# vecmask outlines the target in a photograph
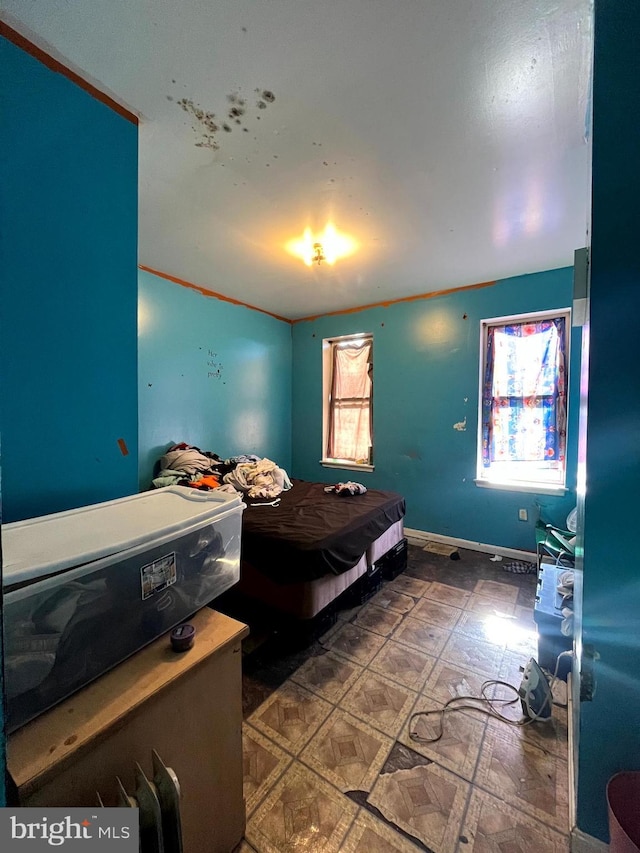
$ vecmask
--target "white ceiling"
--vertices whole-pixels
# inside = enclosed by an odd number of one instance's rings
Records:
[[[589,186],[588,100],[591,40],[591,0],[118,0],[1,0],[5,20],[140,115],[140,263],[290,319],[572,264],[574,248],[585,245]],[[319,232],[329,220],[358,241],[358,251],[334,265],[307,266],[284,251],[285,244],[309,227]],[[183,98],[231,127],[208,135]],[[236,124],[231,97],[244,111]]]

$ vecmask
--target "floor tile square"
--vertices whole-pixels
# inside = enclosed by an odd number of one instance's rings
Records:
[[[403,619],[402,614],[380,607],[372,602],[359,612],[356,618],[354,619],[353,624],[371,631],[384,637],[390,636]]]
[[[362,721],[337,708],[315,735],[301,754],[301,760],[342,791],[357,790],[369,791],[375,780],[393,744],[393,740]]]
[[[426,680],[436,662],[436,658],[419,651],[396,642],[392,639],[384,645],[369,665],[369,669],[379,673],[413,690],[419,691],[423,689]]]
[[[366,670],[340,701],[340,707],[386,734],[394,737],[400,729],[411,709],[417,697],[415,692],[375,672]]]
[[[500,670],[500,679],[518,688],[521,681],[524,668],[532,656],[525,653],[506,650],[501,663]]]
[[[339,853],[347,831],[357,812],[358,807],[329,784],[307,768],[295,761],[248,821],[245,838],[259,853]]]
[[[242,729],[243,755],[243,794],[245,799],[247,816],[250,814],[291,761],[291,756],[282,750],[250,725],[244,723]]]
[[[560,758],[564,761],[568,761],[568,731],[567,710],[552,705],[552,712],[549,719],[534,721],[526,725],[520,726],[512,730],[516,736],[545,752]]]
[[[341,853],[419,853],[424,849],[417,847],[393,827],[376,818],[364,809],[361,809],[345,840]]]
[[[520,627],[533,631],[537,631],[537,625],[534,618],[534,612],[532,607],[527,607],[516,605],[514,615],[515,619]]]
[[[531,575],[529,578],[530,581],[534,581],[531,585],[521,585],[518,592],[517,607],[524,607],[532,612],[535,604],[535,599],[537,588],[535,583],[535,575]]]
[[[333,704],[337,704],[340,699],[362,673],[363,668],[357,664],[331,652],[327,652],[323,654],[311,657],[295,671],[291,677],[292,681],[315,693]]]
[[[469,598],[465,604],[464,609],[474,611],[486,615],[504,615],[509,616],[513,615],[515,608],[515,604],[507,600],[473,593]]]
[[[423,593],[424,597],[458,608],[463,608],[472,593],[465,590],[446,584],[434,581],[429,586],[426,592]]]
[[[533,609],[516,606],[513,616],[509,619],[512,623],[512,628],[506,633],[506,646],[509,651],[525,654],[532,657],[537,657],[538,643],[538,629],[533,617]]]
[[[568,837],[553,830],[484,791],[474,787],[460,836],[467,841],[459,848],[467,853],[569,853]]]
[[[393,635],[395,641],[403,643],[432,656],[437,657],[441,652],[450,636],[450,631],[415,619],[410,616],[406,616],[401,624]]]
[[[431,581],[427,581],[402,573],[388,584],[386,588],[415,597],[420,597],[426,594],[431,585]]]
[[[497,679],[504,652],[503,647],[480,641],[462,634],[453,633],[441,653],[441,658],[460,665],[471,670]]]
[[[555,756],[545,752],[520,737],[511,728],[501,723],[491,721],[487,727],[475,777],[475,784],[514,807],[562,832],[568,832],[568,777],[567,763]]]
[[[522,651],[517,651],[506,649],[503,658],[500,670],[501,676],[503,679],[518,686],[520,682],[525,666],[531,659],[536,657],[536,655],[532,655]]]
[[[478,641],[491,643],[506,648],[506,636],[511,629],[513,621],[511,617],[505,615],[485,614],[470,610],[464,610],[456,625],[455,630],[456,634],[462,634]]]
[[[531,657],[538,658],[538,637],[537,630],[533,631],[521,628],[516,624],[509,632],[506,645],[507,650],[516,653],[525,654],[527,658]]]
[[[348,623],[343,625],[339,625],[337,629],[322,641],[324,647],[339,653],[361,665],[366,666],[373,658],[385,642],[385,637],[355,625]]]
[[[385,584],[381,590],[376,594],[372,600],[372,604],[400,614],[405,615],[412,610],[416,603],[416,598],[408,594],[401,592],[394,588],[389,584]]]
[[[486,717],[476,716],[460,711],[447,710],[444,714],[434,713],[427,716],[413,716],[417,713],[425,711],[439,711],[442,707],[442,703],[423,695],[418,700],[398,737],[399,742],[468,780],[472,781],[486,726]],[[411,738],[411,733],[417,735],[420,739]],[[432,741],[441,734],[438,740]]]
[[[438,853],[454,853],[457,847],[462,816],[471,786],[452,773],[433,763],[408,769],[401,769],[380,775],[368,799],[368,803],[380,810],[384,817],[401,827],[404,831],[417,838],[425,845]]]
[[[428,696],[443,704],[452,698],[462,696],[480,698],[482,685],[487,680],[484,675],[461,667],[456,664],[441,659],[435,664],[423,690],[424,695]]]
[[[463,611],[458,608],[427,598],[423,598],[414,608],[411,613],[412,618],[416,618],[434,625],[450,630],[454,628]]]
[[[510,686],[510,688],[503,685],[496,685],[489,688],[488,695],[495,699],[504,701],[500,702],[499,711],[502,716],[515,722],[523,719],[523,713],[521,703],[517,691],[522,680],[524,667],[530,657],[519,653],[510,652],[506,650],[501,663],[498,677],[500,681]]]
[[[518,586],[491,580],[480,580],[476,583],[473,594],[482,595],[515,605],[518,598]]]
[[[325,700],[292,682],[288,681],[261,704],[246,721],[274,741],[281,747],[292,754],[297,754],[331,712],[332,706]]]

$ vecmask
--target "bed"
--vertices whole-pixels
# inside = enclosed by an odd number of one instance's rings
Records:
[[[328,610],[332,604],[348,590],[364,597],[379,585],[381,576],[393,577],[406,566],[406,542],[403,529],[405,499],[395,492],[369,489],[357,494],[339,494],[326,491],[326,484],[289,478],[286,472],[269,459],[248,455],[227,459],[185,443],[171,445],[159,461],[152,486],[156,488],[177,484],[193,488],[229,488],[241,491],[246,505],[242,522],[242,559],[239,583],[222,600],[216,599],[216,606],[232,608],[229,614],[248,621],[243,600],[249,599],[264,610],[265,606],[278,613],[307,622]],[[237,596],[241,599],[241,610],[235,607]]]
[[[345,495],[325,492],[325,484],[293,479],[293,487],[280,495],[277,504],[249,501],[243,514],[241,571],[238,592],[298,620],[312,620],[357,582],[377,575],[381,566],[387,565],[393,575],[406,565],[406,543],[403,530],[405,499],[395,492],[369,489],[363,494]]]

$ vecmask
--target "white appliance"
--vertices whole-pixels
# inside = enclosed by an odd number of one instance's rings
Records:
[[[2,526],[5,651],[5,687],[8,731],[14,730],[98,676],[196,612],[239,580],[241,519],[244,506],[239,496],[218,490],[207,492],[175,486]]]

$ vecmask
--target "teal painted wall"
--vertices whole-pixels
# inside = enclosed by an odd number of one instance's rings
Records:
[[[539,502],[544,519],[563,524],[575,501],[577,431],[571,427],[577,417],[580,330],[572,329],[568,486],[571,491],[562,497],[482,489],[475,485],[477,440],[480,319],[569,306],[572,299],[572,268],[567,268],[503,280],[490,287],[460,291],[439,297],[396,304],[293,324],[293,474],[298,477],[326,482],[354,478],[370,486],[398,490],[407,498],[407,527],[485,543],[530,550],[535,548],[534,528]],[[320,465],[322,438],[322,339],[360,332],[374,333],[374,473],[325,469]],[[529,522],[518,521],[518,508],[528,508]],[[466,418],[466,431],[458,431],[452,427]]]
[[[0,389],[2,396],[3,502],[5,522],[113,498],[137,491],[136,273],[137,255],[137,127],[85,92],[61,74],[55,73],[1,37],[2,85],[0,89],[0,264],[1,268]],[[130,454],[123,457],[116,440],[124,438]]]
[[[578,790],[578,825],[583,831],[602,839],[607,839],[606,781],[615,771],[640,769],[640,567],[638,563],[638,525],[640,506],[640,337],[637,326],[640,303],[640,255],[637,248],[640,229],[640,53],[636,39],[640,30],[640,5],[634,0],[598,0],[595,5],[595,44],[593,100],[593,162],[590,353],[587,423],[587,475],[585,507],[583,601],[583,644],[592,644],[600,658],[595,662],[596,690],[593,701],[581,703]]]
[[[139,396],[140,488],[148,488],[155,463],[170,444],[184,441],[225,458],[242,453],[254,453],[271,459],[289,471],[291,463],[291,326],[264,313],[204,295],[141,270],[139,276]]]

